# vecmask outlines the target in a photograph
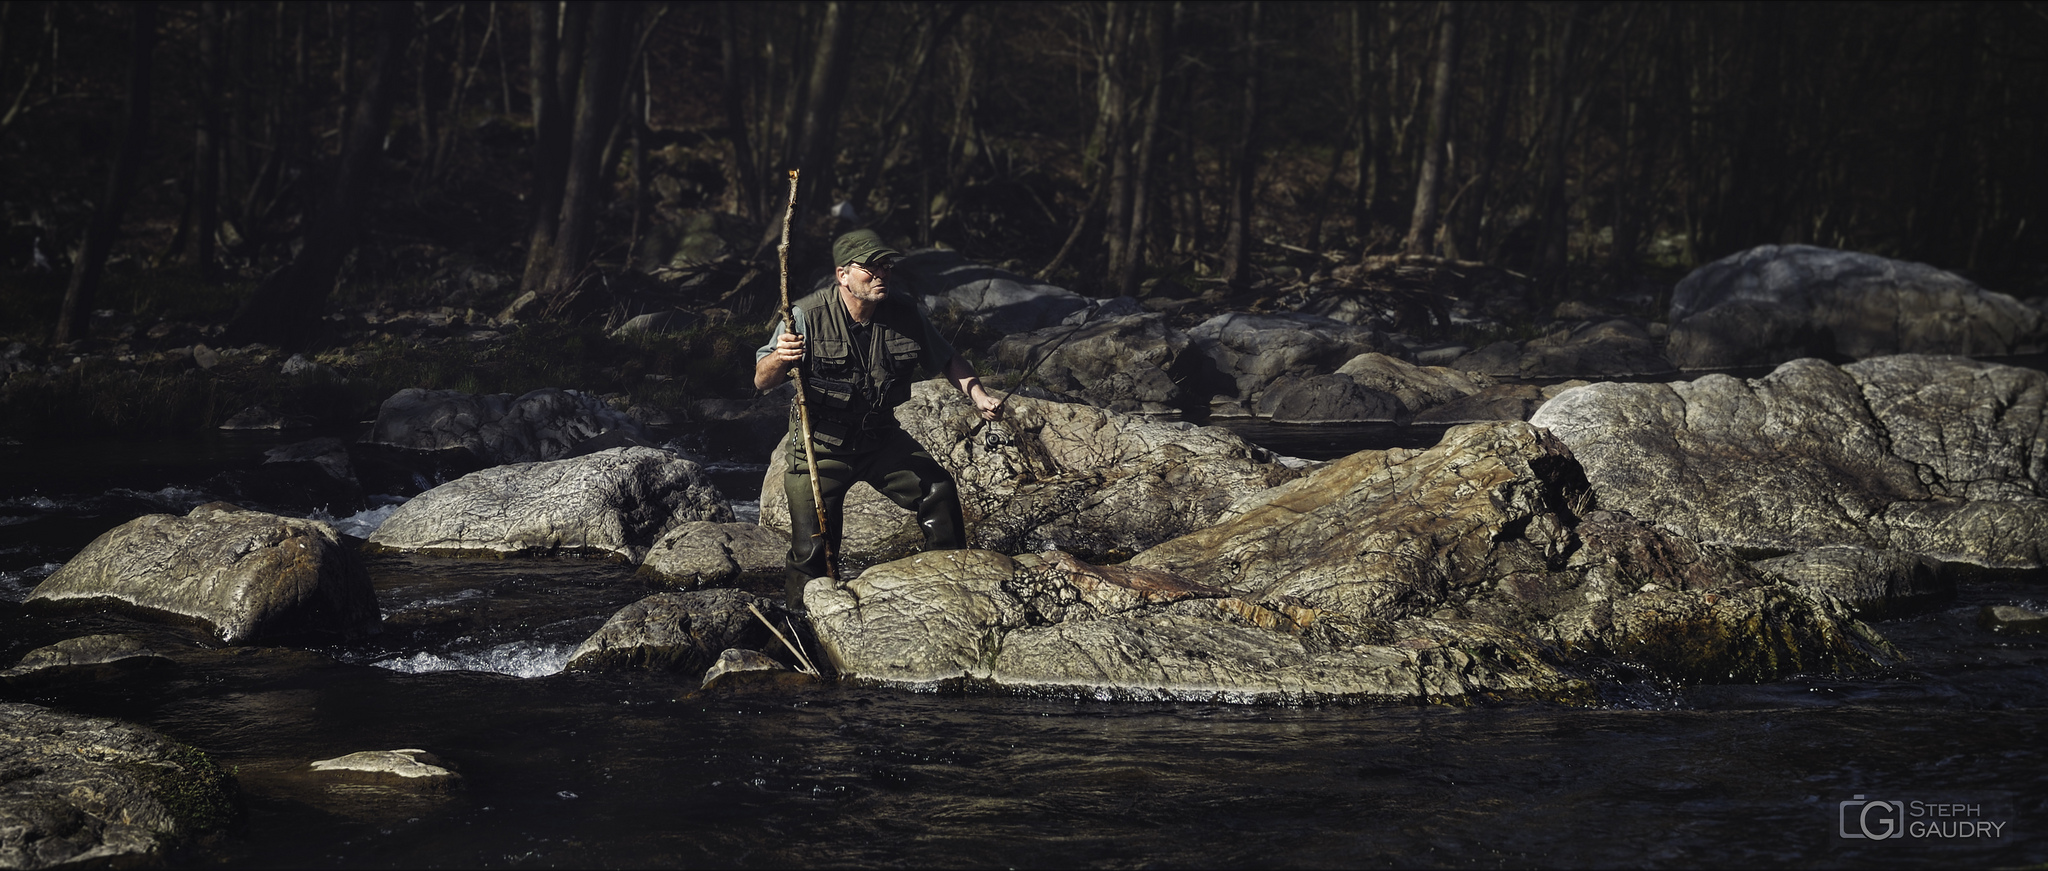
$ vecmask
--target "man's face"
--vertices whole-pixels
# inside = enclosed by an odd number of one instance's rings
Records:
[[[852,263],[837,270],[838,281],[853,298],[868,302],[879,302],[886,296],[887,282],[892,270],[893,257],[873,264]]]

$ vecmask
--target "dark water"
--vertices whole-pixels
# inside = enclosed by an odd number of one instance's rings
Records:
[[[2048,636],[1993,636],[1974,622],[1984,604],[2048,605],[2048,589],[2015,580],[1976,582],[1940,612],[1877,626],[1911,657],[1894,671],[1851,679],[1800,677],[1761,686],[1676,687],[1642,675],[1609,685],[1606,708],[1507,705],[1461,708],[1342,706],[1266,707],[926,694],[846,684],[697,693],[693,675],[559,673],[568,651],[616,609],[649,593],[619,566],[574,560],[464,561],[385,557],[370,563],[388,623],[383,636],[341,649],[225,651],[167,666],[102,669],[94,681],[4,690],[8,698],[141,722],[208,751],[235,769],[246,797],[246,820],[190,865],[245,868],[971,866],[1004,867],[1815,867],[2017,866],[2048,860]],[[13,603],[93,534],[147,511],[182,511],[211,497],[204,484],[217,470],[257,458],[273,441],[219,438],[162,446],[4,449],[12,478],[0,491],[0,665],[61,637],[138,628],[115,616],[26,617]],[[367,799],[307,785],[306,763],[363,749],[425,748],[460,765],[465,785],[445,796]],[[1853,835],[1869,802],[1900,802],[1908,838],[1842,838],[1845,811]],[[1372,434],[1324,429],[1264,437],[1281,454],[1315,455],[1282,437],[1356,443]],[[721,485],[750,496],[762,470],[742,462],[720,467]],[[1940,805],[1963,806],[1949,816],[1910,816]]]

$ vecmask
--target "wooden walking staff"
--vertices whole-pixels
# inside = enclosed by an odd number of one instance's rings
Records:
[[[806,395],[803,367],[800,363],[791,370],[796,386],[796,404],[814,507],[817,513],[817,531],[813,538],[822,538],[818,545],[825,548],[827,576],[837,581],[836,560],[831,552],[821,488],[818,480],[816,459]],[[795,331],[794,311],[790,295],[788,262],[791,225],[797,204],[799,170],[788,170],[789,183],[789,199],[783,220],[779,247],[781,295],[781,316],[786,329]]]

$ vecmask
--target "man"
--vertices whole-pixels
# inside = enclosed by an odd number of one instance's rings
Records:
[[[765,391],[786,381],[792,368],[802,366],[817,469],[809,468],[797,411],[792,407],[784,484],[791,512],[791,546],[786,565],[786,590],[790,608],[802,608],[802,591],[810,580],[828,574],[827,555],[839,552],[843,498],[852,485],[863,480],[904,508],[915,512],[928,551],[964,547],[964,523],[953,477],[897,423],[892,411],[909,397],[912,382],[941,373],[971,400],[984,420],[999,420],[1003,404],[982,387],[972,368],[930,324],[893,269],[900,253],[886,246],[873,230],[858,230],[840,237],[833,246],[836,283],[795,302],[794,326],[778,321],[756,356],[755,388]],[[817,474],[827,529],[821,538],[809,475]]]

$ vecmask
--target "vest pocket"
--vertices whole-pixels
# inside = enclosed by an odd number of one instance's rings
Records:
[[[901,336],[892,336],[886,341],[884,351],[889,360],[889,368],[892,373],[900,373],[909,371],[915,367],[923,352],[921,344],[913,339]]]

